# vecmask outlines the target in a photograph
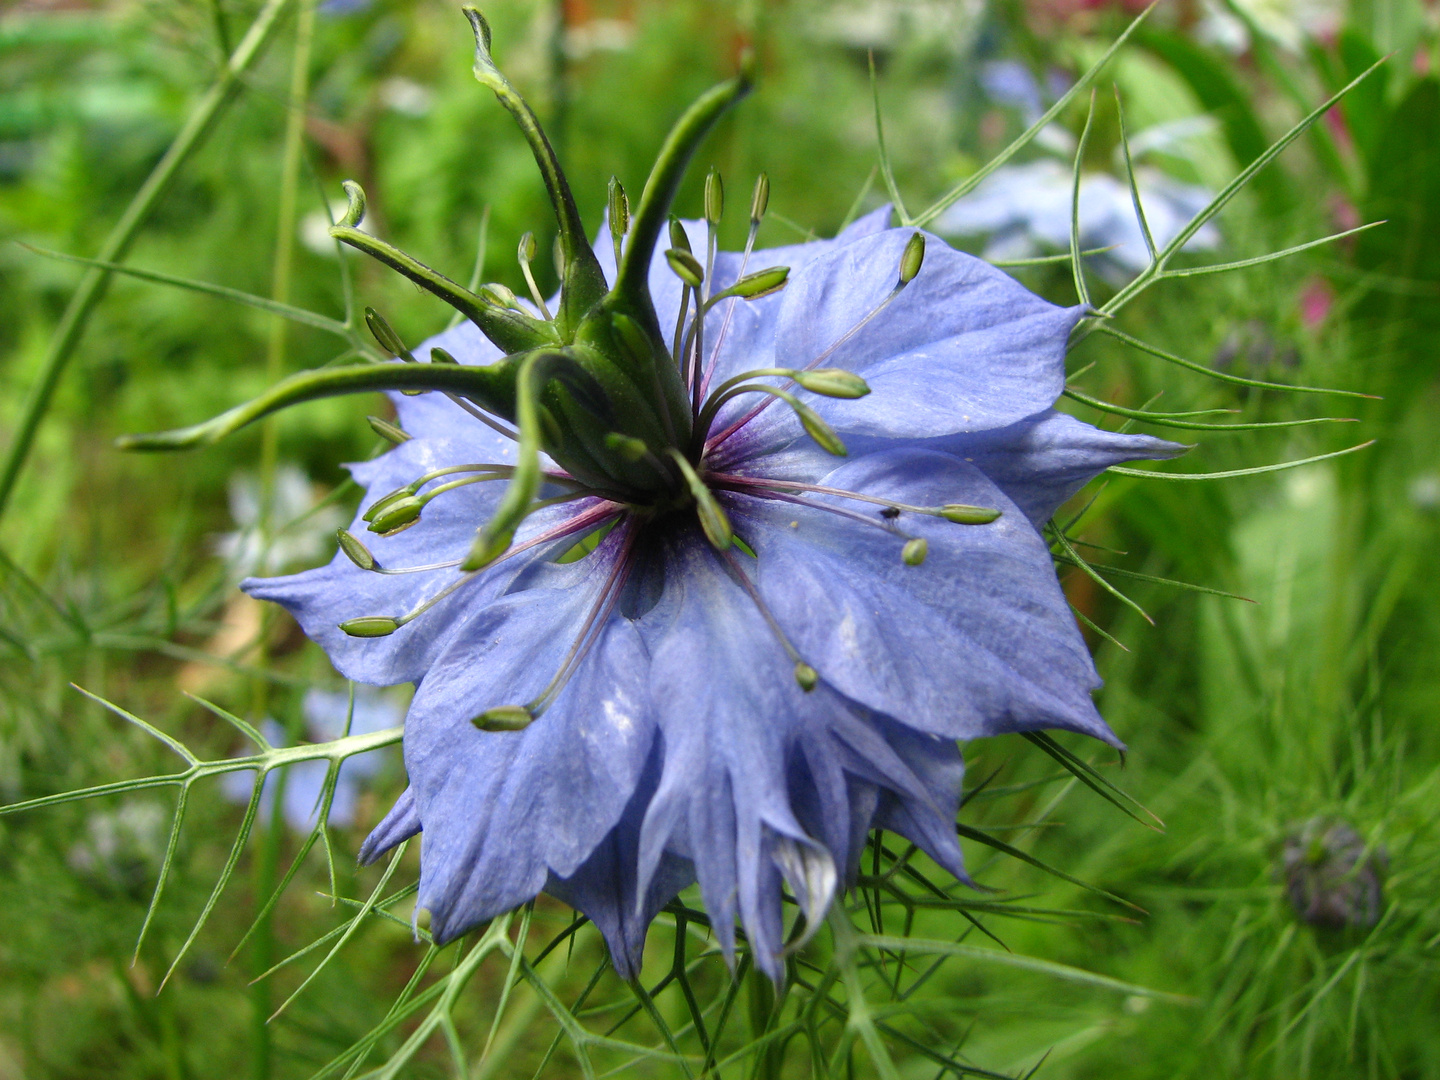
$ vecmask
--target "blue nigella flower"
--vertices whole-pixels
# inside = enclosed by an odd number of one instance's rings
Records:
[[[830,240],[754,252],[769,185],[757,183],[744,253],[715,249],[724,191],[715,173],[706,183],[706,221],[669,224],[669,250],[656,249],[686,161],[706,130],[748,86],[743,78],[713,89],[686,112],[667,141],[632,220],[623,190],[612,183],[609,236],[588,244],[560,169],[530,112],[493,65],[486,25],[475,12],[478,76],[517,115],[545,175],[559,223],[559,303],[524,305],[500,285],[468,291],[356,227],[364,206],[358,187],[337,235],[447,299],[472,320],[426,342],[432,362],[334,367],[294,376],[260,399],[193,430],[132,439],[131,446],[166,448],[210,440],[286,403],[376,387],[397,391],[393,450],[350,469],[368,496],[328,567],[244,584],[251,595],[283,604],[347,677],[372,684],[417,683],[403,741],[410,786],[361,850],[364,861],[423,831],[419,904],[441,943],[545,891],[584,911],[603,931],[621,975],[637,974],[648,923],[682,889],[697,880],[720,945],[732,952],[738,918],[759,968],[778,977],[785,947],[781,884],[793,892],[811,929],[855,871],[869,829],[887,828],[913,841],[956,876],[965,875],[954,825],[963,768],[957,740],[1047,727],[1083,732],[1119,745],[1090,700],[1099,679],[1058,583],[1040,527],[1062,502],[1108,465],[1180,449],[1149,437],[1104,432],[1056,411],[1068,335],[1084,311],[1052,306],[995,269],[877,211]],[[375,336],[405,361],[416,359],[373,312]],[[534,244],[520,243],[527,278]]]

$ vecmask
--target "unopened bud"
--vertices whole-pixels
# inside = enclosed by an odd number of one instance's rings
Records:
[[[923,538],[915,538],[908,541],[902,549],[902,559],[905,564],[911,566],[919,566],[924,562],[928,553],[928,542]]]
[[[364,218],[367,207],[366,195],[360,185],[354,181],[348,180],[343,182],[342,186],[347,198],[347,208],[338,225],[351,228],[358,228]]]
[[[369,531],[382,534],[387,534],[414,523],[419,518],[425,504],[423,500],[413,495],[406,495],[390,503],[374,515],[368,526]]]
[[[648,447],[643,440],[625,435],[617,432],[610,432],[605,437],[606,446],[629,462],[634,463],[639,461],[649,453]]]
[[[346,529],[337,529],[337,539],[340,550],[358,567],[363,570],[372,571],[377,570],[378,564],[369,550],[359,539]]]
[[[396,445],[409,441],[412,437],[396,425],[378,416],[370,415],[365,418],[373,431],[382,438]]]
[[[671,269],[684,283],[692,288],[699,289],[703,281],[704,271],[697,259],[687,250],[673,248],[666,250],[665,255]]]
[[[839,369],[822,369],[798,371],[791,375],[795,382],[806,390],[829,397],[847,399],[861,398],[871,392],[864,380],[850,372]]]
[[[906,285],[918,275],[923,263],[925,251],[925,241],[924,234],[918,231],[913,233],[905,248],[900,262],[899,279],[899,285]]]
[[[362,616],[337,625],[348,636],[363,638],[385,637],[395,632],[401,624],[395,618],[383,616]]]
[[[1001,516],[1002,512],[997,509],[980,507],[961,504],[948,504],[939,508],[938,516],[955,523],[970,525],[981,525],[990,523],[996,520]]]
[[[431,350],[431,362],[437,364],[458,365],[459,361],[451,354],[443,348],[433,347]]]
[[[723,215],[724,199],[723,181],[718,171],[712,167],[706,177],[704,188],[704,209],[706,221],[713,226],[719,223]]]
[[[521,236],[518,245],[518,257],[520,262],[530,264],[535,259],[538,249],[533,232],[528,231]]]
[[[630,208],[627,194],[617,178],[612,177],[609,183],[609,205],[608,221],[612,236],[623,237],[628,233],[630,217]]]
[[[522,730],[536,719],[531,711],[523,706],[500,706],[485,711],[473,719],[472,723],[480,730],[491,732],[509,732]]]
[[[753,224],[758,225],[766,213],[770,192],[770,183],[766,172],[761,172],[757,177],[753,192],[750,219]]]
[[[679,218],[672,216],[669,220],[669,232],[671,247],[688,252],[692,250],[685,228]]]
[[[519,309],[518,300],[512,290],[502,284],[496,283],[488,283],[481,286],[478,291],[482,297],[503,308],[512,309]]]
[[[797,661],[794,668],[794,674],[797,684],[807,693],[813,691],[818,684],[819,679],[818,672],[811,666],[801,661]]]

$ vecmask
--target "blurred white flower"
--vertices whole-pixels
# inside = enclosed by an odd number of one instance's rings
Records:
[[[306,518],[316,501],[312,483],[303,471],[292,465],[282,465],[275,472],[272,518],[276,531],[267,544],[260,530],[261,496],[259,480],[254,474],[240,473],[232,477],[229,488],[230,513],[238,529],[216,537],[215,550],[229,565],[231,576],[236,580],[253,575],[274,574],[293,564],[312,562],[329,553],[335,531],[344,524],[345,515],[338,507],[328,506]]]
[[[297,833],[308,834],[316,823],[329,764],[321,759],[294,764],[286,768],[282,810],[286,823]],[[348,758],[341,764],[327,822],[329,826],[344,828],[353,822],[357,800],[365,785],[385,765],[386,753],[383,749]],[[308,738],[316,743],[328,741],[344,736],[350,696],[345,692],[311,689],[304,695],[303,710]],[[367,734],[401,725],[405,711],[389,693],[357,685],[349,735]],[[225,774],[222,781],[224,795],[234,803],[248,803],[254,787],[254,772],[238,771]],[[279,787],[279,771],[267,775],[258,812],[260,822],[269,822]],[[261,724],[261,733],[273,746],[282,747],[288,743],[284,730],[271,718]]]

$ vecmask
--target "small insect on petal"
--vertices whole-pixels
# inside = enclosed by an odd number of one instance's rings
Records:
[[[338,624],[338,628],[351,637],[368,638],[385,637],[395,632],[401,624],[395,618],[384,616],[363,616]]]
[[[864,380],[850,372],[839,369],[828,369],[822,368],[808,371],[797,371],[793,377],[796,383],[806,390],[829,397],[847,399],[854,399],[862,397],[870,393],[870,389]]]
[[[981,525],[990,523],[996,520],[1001,516],[1002,512],[997,509],[980,507],[961,504],[948,504],[939,508],[938,516],[955,523],[971,525]]]
[[[489,732],[508,732],[522,730],[536,719],[530,710],[522,706],[500,706],[485,711],[471,721],[478,729]]]
[[[377,569],[378,564],[369,550],[360,540],[347,530],[342,528],[337,530],[337,538],[340,550],[358,567],[364,570],[371,571]]]
[[[925,560],[928,553],[928,542],[923,538],[914,538],[906,543],[902,550],[902,559],[905,564],[911,566],[920,566]]]

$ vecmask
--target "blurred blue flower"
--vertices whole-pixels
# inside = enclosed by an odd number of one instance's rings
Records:
[[[328,742],[346,734],[347,715],[350,719],[349,735],[367,734],[401,725],[404,715],[391,696],[365,687],[356,687],[352,717],[348,692],[308,689],[302,705],[308,738],[314,742]],[[282,811],[286,822],[297,833],[308,834],[316,825],[329,763],[320,759],[292,764],[285,769]],[[330,826],[344,828],[353,822],[357,800],[366,783],[381,770],[387,755],[382,749],[350,757],[341,764],[327,820]],[[222,779],[224,795],[235,803],[248,803],[253,790],[254,774],[248,771],[227,772]],[[279,770],[266,776],[258,812],[261,823],[269,821],[279,790]],[[261,725],[261,733],[272,746],[281,747],[289,743],[284,728],[268,717]]]
[[[967,196],[948,209],[936,221],[937,232],[954,237],[986,236],[985,258],[996,262],[1068,250],[1071,230],[1073,183],[1072,165],[1052,159],[999,168]],[[1079,203],[1080,249],[1114,248],[1092,259],[1108,278],[1123,280],[1145,269],[1149,257],[1135,213],[1129,183],[1110,174],[1082,171]],[[1207,188],[1178,182],[1151,166],[1136,167],[1136,184],[1155,245],[1164,248],[1214,196]],[[1219,233],[1209,222],[1185,246],[1185,250],[1208,250],[1218,245]]]
[[[830,240],[754,253],[750,265],[791,267],[789,287],[763,299],[714,305],[704,329],[716,386],[740,372],[816,361],[860,375],[873,392],[851,400],[794,391],[847,444],[848,460],[823,451],[791,408],[756,409],[738,398],[721,409],[697,472],[743,544],[723,551],[707,541],[696,506],[638,506],[593,495],[544,507],[525,519],[505,556],[470,575],[455,570],[501,499],[503,484],[457,485],[375,540],[368,570],[342,552],[325,568],[244,584],[251,595],[283,604],[347,677],[372,684],[418,683],[403,742],[410,787],[361,850],[366,861],[424,829],[419,903],[441,943],[546,891],[582,910],[602,929],[621,974],[637,973],[647,926],[661,906],[696,880],[722,948],[733,951],[738,917],[760,969],[776,976],[784,951],[782,882],[794,893],[811,929],[855,871],[869,829],[882,827],[912,840],[957,877],[965,877],[954,824],[963,770],[957,740],[1047,727],[1082,732],[1119,746],[1090,700],[1099,678],[1058,583],[1041,527],[1061,503],[1108,465],[1178,452],[1174,444],[1099,430],[1052,409],[1063,387],[1066,338],[1083,311],[1052,306],[993,268],[931,237],[922,271],[901,290],[896,273],[916,231],[890,228],[887,206]],[[373,501],[460,463],[514,463],[516,446],[437,393],[392,397],[408,441],[350,470]],[[468,365],[495,363],[502,353],[467,322],[429,341]],[[657,250],[648,280],[661,326],[675,326],[682,288]],[[354,637],[357,616],[421,611],[385,637]],[[940,513],[954,503],[1000,511],[988,524],[957,524]],[[711,278],[717,290],[742,274],[742,255],[719,252]],[[515,702],[531,702],[517,731],[493,730]],[[608,281],[616,275],[608,236],[595,246]],[[584,558],[576,542],[605,524],[610,530]],[[703,248],[704,225],[690,227],[696,250]]]

